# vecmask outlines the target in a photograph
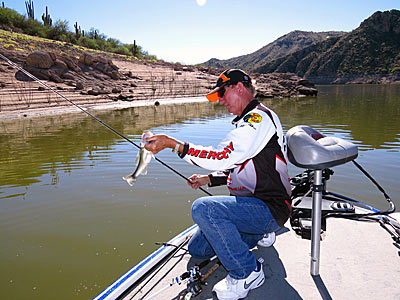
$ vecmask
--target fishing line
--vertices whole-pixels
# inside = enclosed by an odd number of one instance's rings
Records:
[[[391,207],[390,211],[393,212],[395,209],[394,204],[389,196],[385,191],[373,177],[359,164],[354,160],[352,161],[355,165],[371,182],[378,188],[380,192],[382,192],[384,196],[389,203]]]
[[[372,217],[378,216],[382,216],[388,215],[396,211],[396,206],[390,197],[378,182],[358,163],[354,160],[351,160],[357,168],[372,182],[383,195],[389,205],[389,208],[383,211],[381,210],[376,210],[371,213],[349,213],[343,214],[338,212],[330,213],[326,213],[323,217],[330,217],[351,219],[358,220],[366,219],[370,220],[377,221],[382,225],[383,224],[380,220]],[[333,192],[328,192],[326,193],[345,200],[354,201],[360,203],[360,202]],[[298,205],[304,197],[295,203]],[[371,210],[371,207],[367,207]],[[362,204],[365,206],[365,204],[361,203]]]
[[[352,160],[352,161],[357,168],[376,186],[378,190],[382,193],[389,205],[388,209],[384,211],[380,210],[372,213],[362,213],[356,214],[356,213],[340,216],[342,218],[354,219],[361,218],[365,218],[382,215],[388,215],[396,211],[396,206],[389,196],[385,191],[373,177],[359,164],[354,160]],[[337,194],[330,192],[331,194],[336,195],[338,195]],[[327,216],[331,217],[331,216],[328,212]],[[334,215],[332,215],[333,217],[337,217]]]
[[[183,295],[178,299],[186,299],[185,295],[192,291],[195,287],[200,287],[200,283],[201,284],[205,285],[205,280],[209,278],[222,264],[216,255],[194,266],[177,277],[173,278],[171,282],[167,285],[158,291],[149,296],[150,297],[145,298],[149,293],[162,279],[155,283],[147,293],[141,298],[138,300],[148,300],[152,299],[166,290],[176,284],[180,285],[186,283],[189,285],[185,290]],[[209,263],[215,259],[218,259],[214,266],[209,269],[206,274],[202,275],[201,270],[209,264]],[[164,278],[179,262],[178,260],[161,278]],[[197,290],[197,294],[201,292],[201,288]],[[179,259],[182,260],[183,256]],[[136,293],[131,299],[137,294]]]
[[[182,243],[182,244],[176,247],[176,248],[167,260],[147,279],[145,283],[143,283],[139,289],[128,299],[132,300],[137,294],[141,292],[144,287],[155,277],[178,252],[183,249],[183,248],[189,241],[192,236],[188,235]],[[158,281],[152,285],[150,289],[143,295],[141,296],[140,300],[143,300],[155,287],[171,270],[183,259],[183,254],[174,264],[170,269],[166,271],[162,277]]]
[[[0,53],[0,57],[10,65],[17,68],[20,71],[33,80],[54,93],[74,106],[89,116],[93,119],[107,128],[115,134],[127,141],[133,145],[140,150],[141,147],[127,137],[116,130],[108,124],[103,121],[92,114],[85,109],[75,103],[41,80],[36,77],[29,72],[24,69],[17,64],[13,62],[6,57]],[[179,176],[189,182],[189,179],[176,170],[171,167],[153,155],[154,159],[173,172]],[[199,189],[211,197],[213,195],[208,192],[201,187]]]

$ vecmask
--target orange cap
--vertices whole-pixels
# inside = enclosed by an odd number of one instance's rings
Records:
[[[217,102],[219,100],[218,91],[212,93],[210,93],[206,95],[206,98],[211,102]]]
[[[230,84],[235,84],[238,82],[251,82],[249,75],[247,75],[244,71],[237,69],[228,69],[221,74],[218,79],[215,88],[206,95],[206,98],[211,102],[215,102],[219,100],[219,96],[218,94],[219,90]]]

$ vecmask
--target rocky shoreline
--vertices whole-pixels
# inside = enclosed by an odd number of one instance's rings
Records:
[[[0,53],[79,105],[84,107],[105,106],[111,108],[141,105],[145,103],[153,103],[158,99],[172,99],[163,102],[172,102],[176,98],[186,99],[189,103],[195,97],[204,96],[215,84],[217,77],[223,70],[219,69],[190,66],[161,62],[152,62],[133,60],[128,57],[114,55],[110,57],[107,53],[95,53],[83,51],[77,55],[58,54],[54,51],[19,51],[12,49],[5,50],[0,48]],[[69,103],[62,101],[45,88],[14,67],[1,60],[0,65],[0,118],[7,116],[28,116],[27,112],[32,111],[61,111],[65,110]],[[263,98],[280,98],[310,96],[317,96],[317,90],[312,82],[301,78],[294,74],[288,73],[280,74],[250,74],[256,82],[257,96]]]
[[[400,72],[389,74],[372,74],[368,75],[362,74],[357,74],[338,76],[320,76],[316,77],[310,76],[306,78],[308,79],[316,84],[400,84]]]

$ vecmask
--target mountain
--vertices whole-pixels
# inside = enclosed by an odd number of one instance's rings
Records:
[[[389,11],[378,11],[362,22],[358,28],[348,33],[334,31],[317,33],[313,32],[293,31],[253,53],[225,60],[212,59],[204,63],[205,66],[221,68],[241,68],[247,71],[264,74],[269,73],[293,73],[317,83],[344,83],[348,82],[359,83],[381,83],[400,82],[400,11],[394,9]]]
[[[377,11],[370,17],[363,21],[359,27],[351,32],[341,36],[334,37],[312,45],[283,57],[268,62],[262,66],[254,67],[252,71],[261,73],[280,72],[280,73],[291,72],[311,80],[317,83],[339,83],[353,81],[357,78],[358,82],[364,82],[359,80],[361,77],[372,83],[379,82],[380,79],[392,76],[394,81],[400,80],[400,10],[391,10],[383,12]]]
[[[327,32],[308,32],[295,30],[279,38],[273,42],[250,54],[240,56],[225,60],[220,60],[213,58],[202,64],[202,66],[220,68],[240,68],[249,71],[259,68],[271,61],[288,55],[314,44],[328,39],[334,37],[339,37],[345,34],[345,32],[337,32],[333,31]]]

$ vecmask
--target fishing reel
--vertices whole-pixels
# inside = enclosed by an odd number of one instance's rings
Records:
[[[179,284],[184,281],[187,281],[187,288],[179,299],[182,300],[189,300],[193,297],[195,297],[199,295],[202,291],[202,287],[200,286],[205,283],[203,282],[202,281],[202,274],[199,266],[194,266],[189,270],[184,273],[180,276],[175,278],[176,282]]]
[[[217,259],[216,263],[203,275],[200,270],[206,266],[209,262],[213,260],[213,258],[204,261],[200,264],[193,267],[188,271],[180,276],[183,277],[187,280],[187,287],[183,294],[179,300],[189,300],[193,297],[198,296],[202,291],[202,286],[206,286],[207,284],[206,280],[221,266],[221,262]]]
[[[188,295],[190,292],[191,296],[191,297],[195,297],[201,293],[202,292],[201,281],[202,275],[199,266],[195,266],[189,270],[190,276],[188,279],[187,287]],[[186,300],[186,296],[185,299]]]
[[[200,280],[197,280],[189,282],[187,286],[188,294],[190,293],[190,297],[195,297],[201,293],[202,292],[202,288],[200,282]],[[188,300],[186,296],[185,299],[186,300]]]

